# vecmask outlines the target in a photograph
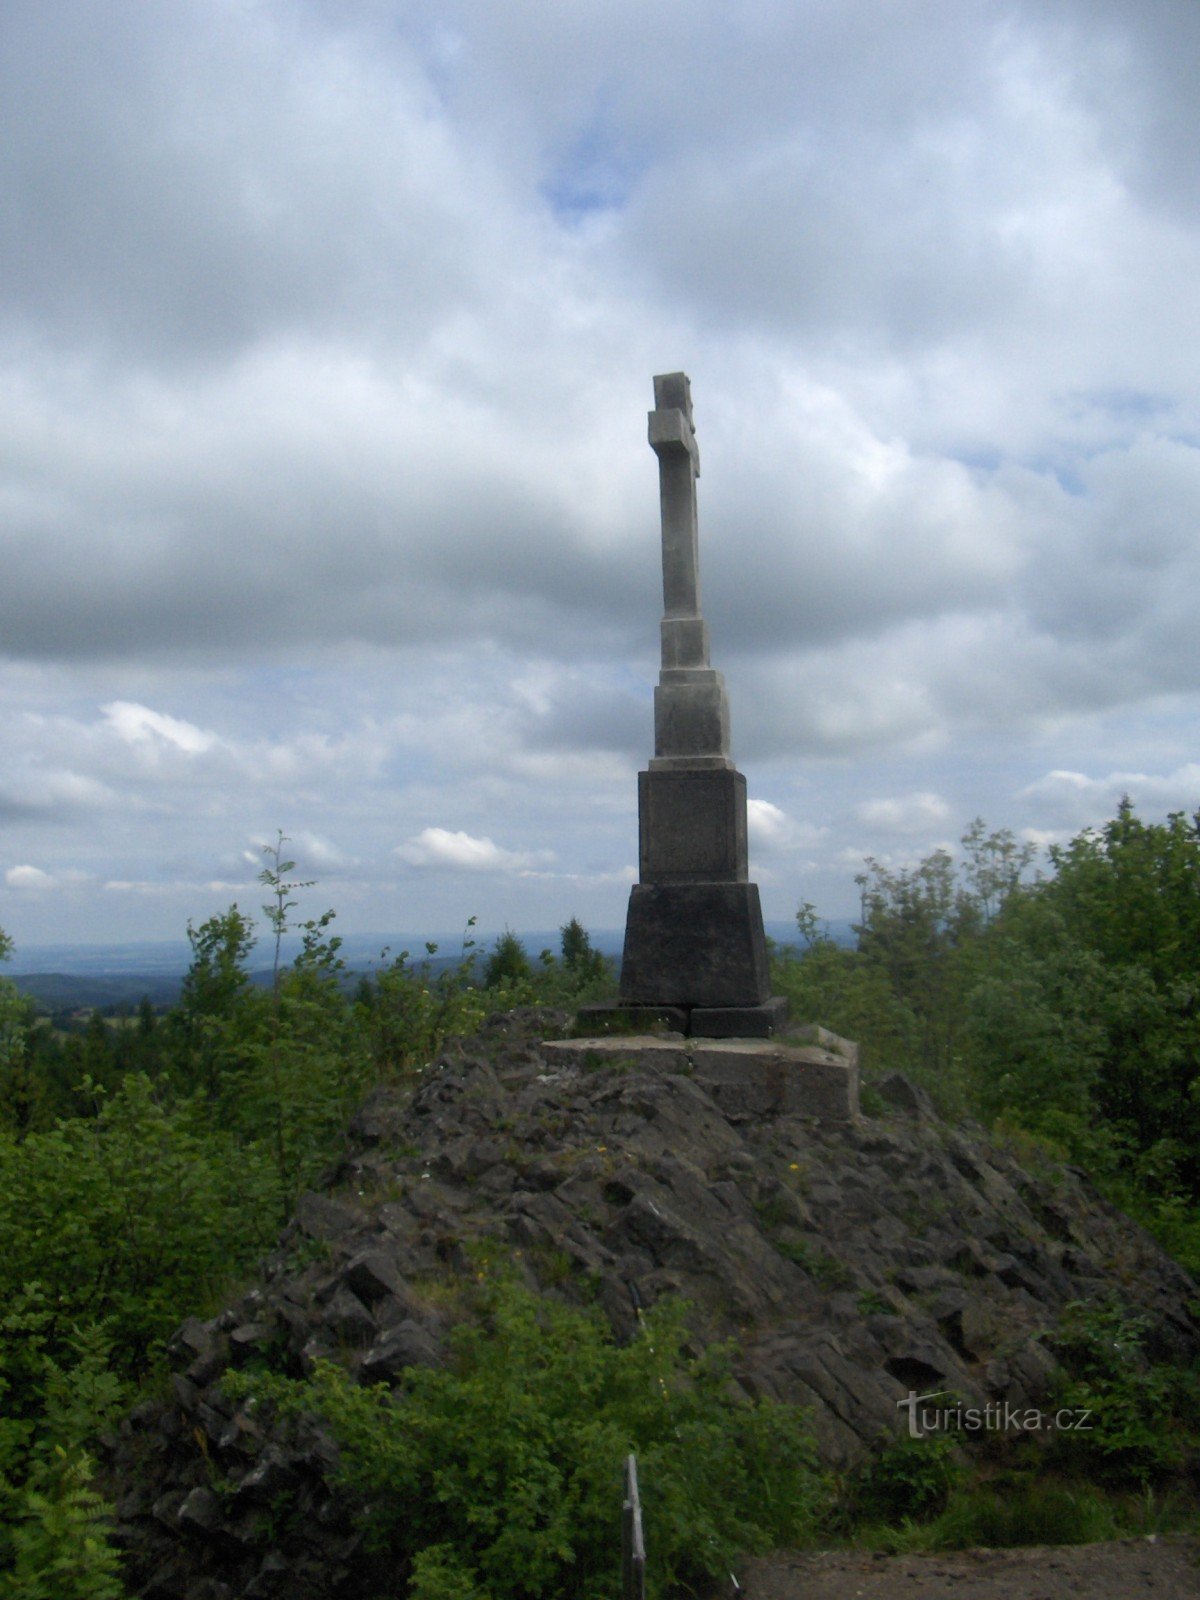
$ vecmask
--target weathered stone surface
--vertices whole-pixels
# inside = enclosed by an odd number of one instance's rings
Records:
[[[683,372],[658,376],[654,380],[655,409],[648,416],[648,440],[659,461],[664,613],[667,620],[693,624],[701,619],[696,498],[696,480],[700,474],[699,453],[694,434],[689,380]],[[671,638],[673,665],[682,668],[702,668],[708,665],[706,630],[692,626],[679,629]],[[667,647],[667,632],[664,628],[664,653]]]
[[[858,1114],[858,1068],[832,1052],[815,1047],[796,1047],[765,1041],[723,1040],[704,1043],[694,1040],[690,1054],[695,1076],[727,1115],[771,1117],[782,1115],[808,1116],[835,1123],[851,1119]]]
[[[314,1257],[311,1234],[290,1228],[243,1299],[209,1322],[188,1321],[173,1342],[174,1360],[190,1374],[159,1401],[141,1405],[106,1444],[105,1470],[128,1556],[130,1594],[163,1600],[254,1599],[325,1600],[384,1591],[394,1575],[375,1573],[361,1547],[360,1519],[330,1485],[338,1447],[317,1424],[282,1424],[233,1402],[221,1388],[232,1333],[253,1326],[270,1330],[253,1348],[286,1373],[303,1374],[315,1353],[340,1361],[361,1380],[403,1384],[405,1368],[444,1360],[450,1322],[468,1312],[479,1257],[463,1244],[483,1240],[534,1288],[601,1308],[622,1340],[638,1332],[638,1311],[674,1293],[689,1300],[695,1342],[736,1337],[735,1381],[742,1390],[809,1406],[823,1460],[843,1468],[904,1420],[897,1406],[913,1387],[1024,1405],[1042,1402],[1054,1367],[1054,1328],[1069,1301],[1109,1295],[1147,1322],[1156,1352],[1186,1361],[1200,1353],[1196,1283],[1068,1167],[1040,1177],[973,1131],[947,1128],[912,1087],[894,1079],[886,1117],[823,1121],[782,1108],[768,1117],[728,1111],[703,1077],[665,1064],[695,1041],[651,1041],[663,1053],[607,1064],[540,1045],[547,1019],[528,1012],[492,1022],[479,1039],[453,1047],[383,1111],[396,1135],[377,1140],[374,1125],[345,1160],[338,1235]],[[382,1294],[369,1309],[380,1330],[367,1348],[336,1338],[325,1320],[350,1292],[347,1270],[366,1261]],[[377,1165],[379,1204],[357,1198],[357,1162],[368,1157]],[[813,1035],[804,1050],[852,1065],[834,1037]]]
[[[355,1255],[344,1269],[343,1278],[346,1286],[368,1306],[372,1306],[387,1295],[402,1296],[404,1292],[404,1281],[393,1258],[382,1249],[368,1249]]]
[[[374,1319],[360,1298],[345,1286],[339,1286],[333,1297],[325,1308],[322,1320],[324,1324],[337,1339],[353,1346],[366,1346],[372,1341],[377,1331]]]
[[[892,1107],[906,1115],[919,1118],[928,1119],[934,1115],[932,1102],[925,1092],[901,1074],[895,1073],[884,1078],[875,1084],[875,1092]]]
[[[696,1006],[691,1009],[688,1019],[688,1031],[691,1036],[706,1038],[767,1038],[780,1034],[786,1025],[788,1006],[787,999],[774,995],[761,1004],[716,1007],[708,1006]]]
[[[339,1238],[353,1230],[356,1219],[352,1208],[328,1196],[312,1192],[302,1195],[297,1203],[294,1225],[309,1238],[324,1242]]]
[[[729,768],[730,714],[723,676],[712,668],[664,668],[654,692],[654,775],[675,765],[698,760],[710,762],[714,768]]]
[[[693,668],[709,660],[709,638],[707,624],[702,617],[665,616],[660,625],[662,667],[667,670]]]
[[[542,1052],[550,1064],[583,1068],[609,1063],[694,1074],[726,1115],[733,1117],[795,1115],[843,1121],[858,1115],[858,1085],[856,1057],[812,1046],[797,1046],[752,1039],[712,1039],[659,1035],[604,1035],[543,1042]]]
[[[743,775],[733,769],[652,771],[639,773],[639,875],[641,883],[740,882],[747,880],[746,783]]]
[[[658,1035],[603,1035],[595,1037],[543,1042],[542,1051],[549,1064],[582,1068],[594,1063],[629,1062],[644,1067],[657,1067],[665,1071],[683,1072],[689,1069],[689,1055],[682,1036]]]
[[[406,1319],[388,1332],[367,1352],[359,1374],[363,1382],[372,1383],[382,1382],[397,1383],[404,1369],[413,1366],[431,1366],[437,1364],[439,1357],[437,1345],[426,1329],[412,1319]]]
[[[847,1039],[819,1025],[808,1023],[794,1023],[787,1027],[784,1042],[799,1046],[813,1046],[839,1054],[848,1064],[859,1065],[859,1047],[857,1043]]]
[[[721,1007],[763,1004],[769,997],[769,979],[758,887],[749,883],[696,883],[688,884],[638,884],[633,887],[628,907],[620,986],[623,1002]]]

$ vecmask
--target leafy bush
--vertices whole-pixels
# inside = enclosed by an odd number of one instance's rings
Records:
[[[403,951],[384,968],[359,983],[354,1008],[376,1079],[387,1079],[432,1060],[450,1034],[472,1034],[494,1004],[495,996],[484,996],[470,981],[472,969],[468,942],[464,942],[463,960],[455,967],[434,976],[427,964],[411,965],[408,951]],[[432,944],[426,947],[431,957],[438,947]]]
[[[0,1304],[11,1305],[29,1285],[40,1285],[55,1320],[45,1334],[53,1350],[61,1349],[72,1328],[105,1321],[125,1371],[145,1370],[155,1341],[165,1336],[187,1307],[200,1305],[227,1274],[232,1260],[243,1260],[271,1235],[275,1214],[273,1177],[266,1165],[226,1136],[199,1127],[193,1107],[170,1109],[160,1103],[147,1077],[131,1075],[94,1118],[63,1119],[52,1129],[17,1142],[0,1136]]]
[[[108,1507],[90,1485],[91,1463],[85,1448],[87,1441],[118,1414],[128,1392],[112,1370],[106,1335],[98,1328],[72,1335],[58,1359],[48,1349],[53,1320],[42,1293],[30,1289],[9,1307],[0,1326],[4,1338],[0,1350],[0,1600],[119,1600],[118,1557],[108,1541]]]
[[[963,1481],[965,1469],[949,1435],[934,1433],[916,1439],[907,1435],[883,1441],[875,1453],[866,1459],[851,1476],[848,1488],[848,1510],[853,1520],[865,1523],[880,1522],[897,1523],[907,1519],[926,1519],[943,1510],[954,1488]]]
[[[1067,1308],[1055,1349],[1064,1369],[1056,1399],[1058,1406],[1088,1412],[1089,1427],[1055,1435],[1061,1464],[1077,1473],[1111,1485],[1143,1485],[1166,1476],[1194,1469],[1200,1457],[1200,1372],[1150,1361],[1145,1350],[1146,1322],[1118,1306],[1076,1302]]]
[[[449,1369],[407,1371],[401,1392],[358,1388],[337,1366],[321,1365],[307,1382],[244,1374],[240,1384],[292,1414],[315,1412],[327,1419],[341,1445],[340,1484],[357,1502],[373,1548],[384,1549],[407,1574],[413,1600],[488,1596],[491,1600],[567,1596],[600,1600],[618,1591],[620,1485],[624,1456],[636,1452],[642,1485],[650,1583],[661,1594],[671,1582],[698,1582],[725,1569],[737,1552],[802,1541],[813,1528],[822,1490],[803,1416],[792,1407],[736,1403],[729,1396],[724,1351],[688,1360],[679,1308],[655,1315],[644,1338],[616,1347],[602,1319],[534,1296],[504,1280],[481,1290],[482,1323],[459,1328]]]

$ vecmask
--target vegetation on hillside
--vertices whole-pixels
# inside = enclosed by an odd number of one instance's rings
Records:
[[[393,1571],[411,1573],[410,1600],[525,1600],[530,1595],[605,1600],[621,1588],[613,1502],[625,1458],[632,1451],[653,1491],[644,1508],[650,1592],[714,1580],[747,1550],[761,1552],[806,1538],[814,1524],[825,1491],[803,1414],[794,1406],[737,1402],[730,1391],[727,1351],[720,1347],[689,1357],[681,1306],[656,1309],[642,1338],[619,1347],[601,1314],[537,1298],[502,1274],[482,1270],[474,1320],[458,1327],[451,1364],[442,1369],[412,1368],[405,1375],[401,1407],[387,1385],[361,1388],[338,1366],[320,1362],[313,1377],[303,1381],[262,1374],[238,1374],[232,1386],[293,1415],[320,1414],[339,1438],[338,1482],[354,1500],[371,1548],[386,1551]]]
[[[431,1060],[448,1034],[473,1031],[487,1013],[534,1001],[572,1005],[612,989],[612,972],[574,918],[562,930],[561,954],[531,958],[511,932],[477,952],[468,925],[458,965],[438,974],[401,951],[355,985],[345,973],[331,913],[295,920],[302,892],[280,835],[263,868],[264,919],[259,926],[237,906],[189,931],[193,959],[177,1005],[58,1034],[8,982],[0,990],[0,1600],[116,1600],[122,1591],[101,1502],[89,1484],[95,1436],[162,1374],[163,1341],[184,1316],[212,1310],[338,1153],[348,1119],[368,1091]],[[847,950],[824,937],[811,905],[797,914],[802,949],[776,952],[775,982],[799,1019],[813,1019],[861,1042],[869,1097],[872,1072],[901,1068],[927,1087],[950,1116],[974,1116],[1033,1155],[1075,1161],[1195,1271],[1200,1264],[1200,817],[1144,823],[1126,801],[1108,824],[1053,850],[1041,876],[1026,845],[974,823],[957,858],[940,851],[911,868],[865,863],[857,946]],[[1151,1487],[1193,1450],[1199,1426],[1194,1387],[1103,1367],[1099,1354],[1073,1381],[1107,1384],[1120,1425],[1100,1472],[1115,1486]],[[961,1533],[987,1506],[945,1477],[945,1464],[918,1451],[841,1494],[861,1520],[888,1500],[892,1520],[922,1511]],[[533,1308],[510,1305],[492,1313],[492,1343],[466,1346],[457,1377],[418,1380],[432,1440],[466,1402],[473,1376],[509,1361],[518,1370]],[[325,1373],[315,1403],[371,1444],[355,1468],[368,1488],[377,1452],[399,1451],[416,1483],[424,1469],[408,1443],[384,1437],[390,1419]],[[425,1557],[422,1594],[467,1593],[466,1582],[497,1587],[486,1542],[463,1548],[450,1521],[427,1548],[454,1545],[459,1554]],[[536,1338],[584,1353],[615,1395],[623,1382],[600,1333],[546,1314]],[[545,1596],[561,1593],[562,1550],[595,1523],[597,1486],[572,1487],[579,1525],[544,1543]],[[261,932],[274,969],[269,987],[250,983],[246,963]],[[813,1508],[812,1483],[798,1464],[790,1537]],[[751,1422],[729,1413],[719,1425],[742,1433],[743,1466],[753,1482]],[[279,960],[284,931],[299,932],[302,951],[290,965]],[[491,1527],[496,1513],[478,1504],[462,1510],[474,1528]],[[529,1458],[537,1473],[566,1470],[539,1457],[538,1433]],[[549,1364],[538,1405],[559,1404]],[[641,1437],[613,1411],[613,1439]],[[1101,1353],[1121,1344],[1084,1328]],[[546,1428],[574,1426],[565,1413]]]
[[[914,867],[894,870],[869,859],[860,878],[862,913],[856,949],[845,949],[822,937],[810,906],[797,915],[806,951],[777,962],[776,979],[798,1015],[812,1017],[860,1042],[866,1071],[900,1068],[925,1086],[949,1116],[974,1116],[986,1125],[1083,1167],[1111,1197],[1142,1220],[1194,1272],[1200,1270],[1200,879],[1200,818],[1174,813],[1161,823],[1143,823],[1126,799],[1110,822],[1049,851],[1049,871],[1030,879],[1033,852],[1006,831],[987,834],[979,821],[965,835],[960,863],[941,850]]]

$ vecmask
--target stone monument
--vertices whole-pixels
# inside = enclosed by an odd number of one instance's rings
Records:
[[[620,1008],[635,1015],[655,1013],[683,1033],[711,1037],[767,1037],[783,1024],[787,1002],[770,996],[767,955],[758,890],[748,874],[746,781],[729,756],[729,708],[722,676],[710,666],[708,632],[700,601],[696,488],[699,466],[688,377],[677,373],[654,377],[655,409],[649,413],[649,441],[659,460],[664,610],[661,628],[661,671],[654,699],[655,754],[639,777],[639,881],[630,892],[620,989]]]

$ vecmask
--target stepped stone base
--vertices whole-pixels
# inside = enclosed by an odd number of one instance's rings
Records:
[[[858,1116],[857,1046],[819,1028],[799,1030],[798,1038],[820,1037],[825,1043],[806,1044],[748,1039],[690,1039],[678,1034],[609,1035],[541,1042],[540,1051],[550,1065],[581,1066],[594,1061],[627,1061],[664,1071],[689,1073],[706,1088],[723,1112],[734,1119],[796,1114],[829,1122],[849,1122]]]

